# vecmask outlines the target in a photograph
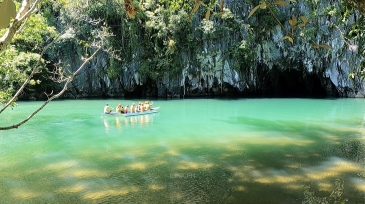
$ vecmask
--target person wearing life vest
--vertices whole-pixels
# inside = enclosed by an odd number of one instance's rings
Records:
[[[116,108],[116,112],[118,113],[122,113],[123,112],[123,108],[122,104],[118,104]]]
[[[149,111],[151,110],[151,106],[149,102],[150,101],[145,101],[144,106],[144,110]]]
[[[129,111],[128,110],[129,106],[127,104],[124,108],[124,113],[128,113]]]
[[[131,113],[136,113],[136,106],[134,102],[131,106]]]
[[[109,106],[107,103],[106,106],[104,108],[104,114],[110,114],[113,109],[114,108],[109,107]]]

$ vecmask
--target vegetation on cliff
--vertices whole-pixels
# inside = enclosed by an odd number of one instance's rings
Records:
[[[228,91],[251,93],[260,90],[275,93],[282,87],[278,81],[273,80],[275,74],[272,70],[288,73],[294,70],[305,80],[313,79],[324,87],[334,87],[337,92],[346,93],[350,85],[343,77],[349,74],[353,80],[352,92],[360,91],[362,82],[356,76],[364,76],[364,22],[361,4],[359,8],[353,7],[355,1],[330,3],[331,1],[306,0],[301,2],[276,0],[250,1],[197,0],[193,1],[169,0],[145,0],[141,1],[121,0],[82,0],[78,1],[64,0],[59,1],[49,0],[23,1],[3,0],[1,4],[0,41],[0,103],[5,104],[5,108],[14,103],[18,97],[29,98],[51,98],[61,92],[73,97],[96,96],[124,96],[135,94],[139,96],[182,95],[202,92],[206,94],[221,94]],[[268,84],[276,84],[278,89],[268,90]],[[314,86],[308,82],[303,86]],[[79,78],[74,78],[75,74],[80,74]]]

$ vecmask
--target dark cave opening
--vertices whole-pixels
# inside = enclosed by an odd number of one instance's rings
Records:
[[[191,83],[188,78],[185,78],[185,82],[186,86],[182,86],[175,96],[171,90],[160,85],[161,90],[158,89],[154,81],[150,81],[141,86],[135,86],[133,91],[126,92],[124,96],[125,97],[166,97],[180,96],[181,98],[192,97],[263,97],[286,98],[318,98],[339,97],[338,91],[329,78],[322,78],[316,74],[312,73],[304,73],[295,69],[290,69],[282,70],[276,67],[270,70],[262,69],[258,72],[257,79],[258,79],[257,84],[249,84],[246,89],[240,91],[235,87],[225,82],[222,86],[217,82],[213,83],[213,86],[208,91],[204,79],[199,79],[203,89],[196,88],[192,89]]]
[[[321,98],[328,97],[326,90],[323,86],[319,77],[315,74],[311,74],[303,75],[303,73],[297,70],[289,69],[278,73],[277,76],[277,80],[273,81],[275,83],[272,83],[273,87],[272,92],[273,96],[278,97],[290,97],[311,98]]]

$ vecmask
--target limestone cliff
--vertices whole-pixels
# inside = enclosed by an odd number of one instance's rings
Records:
[[[168,73],[159,78],[143,77],[140,71],[143,64],[146,60],[146,44],[131,48],[132,54],[127,62],[119,62],[111,72],[111,57],[106,53],[101,53],[93,61],[75,80],[65,97],[110,97],[133,96],[140,97],[157,96],[161,97],[170,96],[183,97],[209,95],[264,96],[275,97],[363,97],[364,93],[362,82],[352,80],[348,75],[355,67],[359,67],[363,57],[357,50],[358,43],[344,36],[361,15],[358,11],[345,18],[329,14],[328,7],[340,7],[340,2],[328,0],[310,4],[306,1],[301,1],[286,8],[278,8],[279,19],[286,28],[290,30],[287,21],[294,15],[298,18],[305,15],[310,21],[303,30],[298,31],[292,43],[282,38],[287,34],[267,11],[261,11],[248,18],[248,13],[257,5],[250,3],[242,3],[242,1],[226,0],[225,16],[218,18],[212,18],[202,23],[198,13],[192,20],[192,35],[200,41],[193,50],[187,46],[179,49],[174,55],[178,62],[179,70],[177,74]],[[73,68],[77,67],[81,62],[76,59],[80,53],[75,49],[75,56],[71,58],[60,55],[61,61],[66,62]],[[312,44],[322,44],[329,45],[332,49],[316,48]],[[232,30],[231,24],[239,27]],[[142,35],[139,31],[132,35]],[[216,34],[220,28],[220,37]],[[198,12],[204,12],[201,8]]]

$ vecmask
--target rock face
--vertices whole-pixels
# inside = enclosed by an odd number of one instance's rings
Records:
[[[342,21],[341,25],[335,24],[341,19],[328,15],[317,15],[301,30],[296,30],[296,36],[293,43],[283,39],[285,32],[267,11],[256,12],[250,19],[246,18],[255,5],[243,4],[236,1],[225,1],[227,9],[236,16],[234,21],[241,19],[241,26],[238,32],[225,32],[225,37],[221,39],[209,40],[207,33],[203,33],[202,42],[199,48],[193,51],[182,51],[178,54],[181,61],[181,75],[165,77],[160,80],[152,80],[148,78],[143,78],[138,74],[141,59],[136,58],[133,63],[121,65],[114,76],[108,75],[109,57],[107,53],[100,53],[86,69],[76,78],[65,97],[180,97],[228,95],[232,96],[267,97],[363,97],[364,91],[361,82],[352,80],[349,76],[352,69],[359,66],[363,58],[357,52],[357,43],[345,38],[344,34],[359,17],[360,13],[356,12]],[[298,19],[302,16],[311,17],[314,8],[319,14],[329,6],[339,7],[340,2],[327,0],[314,5],[308,5],[304,0],[288,8],[280,8],[282,22],[286,29],[290,30],[287,20],[291,18],[293,14],[298,14]],[[250,51],[248,58],[248,63],[241,63],[239,58],[225,54],[234,44],[241,45],[238,50],[246,45],[246,52]],[[82,62],[75,60],[61,59],[75,68]],[[271,18],[272,26],[261,25],[263,17]],[[316,48],[312,45],[329,45],[332,49]],[[231,18],[226,21],[214,20],[215,25],[225,24]],[[193,26],[198,27],[200,20],[194,19]],[[248,33],[249,28],[252,32],[252,39]],[[135,53],[140,51],[136,48]]]

